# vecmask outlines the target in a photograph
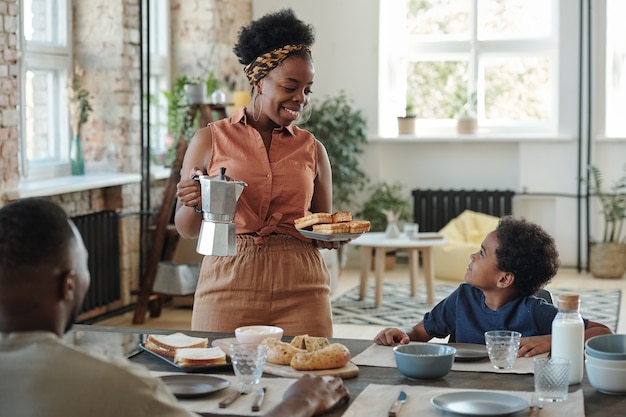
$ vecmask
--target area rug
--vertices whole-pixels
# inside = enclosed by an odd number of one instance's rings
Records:
[[[418,286],[418,295],[414,298],[410,296],[410,288],[409,284],[384,283],[383,298],[382,306],[377,309],[374,305],[374,286],[369,286],[364,300],[359,300],[359,288],[355,287],[339,297],[332,302],[334,324],[343,324],[372,325],[403,327],[413,325],[421,320],[424,314],[430,310],[430,306],[426,303],[426,291],[424,286]],[[621,295],[621,290],[577,289],[559,288],[561,289],[550,289],[555,300],[559,293],[568,292],[575,292],[581,295],[581,313],[585,318],[605,324],[613,330],[617,332]],[[435,301],[437,302],[443,299],[455,289],[456,285],[443,285],[435,285]]]

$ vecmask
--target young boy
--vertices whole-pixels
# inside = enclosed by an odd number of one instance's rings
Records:
[[[558,252],[553,238],[536,224],[506,216],[501,219],[496,229],[486,236],[479,251],[471,255],[464,279],[464,283],[424,315],[424,319],[410,329],[385,328],[373,339],[376,344],[387,345],[407,344],[411,341],[427,342],[434,337],[441,338],[451,336],[455,342],[484,344],[484,331],[502,329],[519,331],[522,335],[518,356],[533,356],[551,351],[551,324],[558,311],[557,307],[533,295],[549,282],[556,273],[560,264]],[[613,333],[605,325],[585,319],[585,340],[596,335]]]

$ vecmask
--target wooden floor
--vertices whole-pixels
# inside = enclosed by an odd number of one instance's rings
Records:
[[[189,296],[188,298],[176,298],[171,305],[166,305],[163,309],[161,316],[157,318],[146,317],[145,322],[141,325],[133,325],[132,320],[134,312],[126,313],[95,323],[99,325],[130,327],[140,327],[162,329],[171,329],[186,330],[190,328],[191,310],[190,305],[192,301]],[[622,289],[622,295],[621,306],[626,305],[626,278],[616,279],[597,279],[586,273],[579,273],[573,269],[562,268],[547,288],[598,289]],[[366,339],[373,338],[382,327],[378,326],[337,324],[334,327],[334,337]],[[359,284],[359,272],[357,268],[349,267],[342,271],[341,275],[331,296],[335,298]],[[408,269],[406,264],[396,264],[395,269],[386,272],[385,280],[391,282],[408,283]],[[626,333],[626,309],[621,307],[617,333]],[[436,280],[436,283],[447,284],[452,282]],[[369,280],[373,280],[372,272]]]

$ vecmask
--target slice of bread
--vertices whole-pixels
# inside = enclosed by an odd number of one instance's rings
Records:
[[[371,225],[370,221],[364,220],[356,220],[348,223],[349,227],[349,233],[361,233],[368,232],[370,229]]]
[[[144,347],[155,352],[156,353],[172,357],[175,355],[177,349],[186,348],[206,348],[208,345],[208,339],[204,338],[189,336],[179,332],[168,335],[149,335],[144,344]]]
[[[176,351],[175,349],[167,349],[157,345],[153,343],[148,340],[147,339],[144,343],[143,347],[159,355],[168,357],[169,358],[174,358]]]
[[[320,224],[313,225],[313,232],[325,234],[336,234],[349,233],[350,228],[347,222],[340,223],[336,223]]]
[[[339,211],[332,214],[332,223],[334,223],[347,222],[352,221],[352,216],[351,212],[347,211]]]
[[[211,347],[209,348],[181,348],[177,349],[174,359],[175,363],[181,366],[204,366],[224,364],[226,363],[226,354],[218,347]]]
[[[329,213],[325,213],[321,212],[319,213],[314,213],[294,220],[294,224],[297,229],[301,229],[315,225],[315,224],[330,223],[332,222],[332,215]]]

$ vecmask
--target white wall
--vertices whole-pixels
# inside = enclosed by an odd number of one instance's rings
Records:
[[[317,39],[313,49],[316,71],[314,98],[322,98],[345,90],[367,117],[370,142],[363,156],[363,166],[372,181],[402,181],[408,189],[421,188],[509,189],[518,192],[552,194],[516,197],[513,214],[537,222],[547,229],[557,240],[563,265],[576,266],[578,253],[577,236],[578,226],[577,201],[575,197],[578,187],[578,85],[578,33],[566,33],[578,30],[571,22],[578,22],[578,12],[561,4],[572,16],[570,23],[561,25],[559,30],[566,31],[561,43],[560,65],[568,70],[565,76],[559,78],[561,92],[558,137],[521,139],[510,136],[506,138],[464,138],[403,140],[380,136],[379,131],[393,114],[384,110],[378,111],[379,99],[385,105],[395,105],[382,89],[378,78],[386,76],[385,67],[391,46],[384,43],[394,39],[384,39],[379,44],[378,31],[379,8],[384,7],[383,12],[387,17],[397,0],[253,0],[253,18],[284,7],[292,7],[299,17],[316,28]],[[626,141],[594,144],[592,148],[593,161],[603,168],[607,181],[618,176],[626,161]],[[583,267],[586,263],[586,235],[582,235]],[[594,227],[590,236],[600,236]],[[379,68],[379,54],[383,63]]]

